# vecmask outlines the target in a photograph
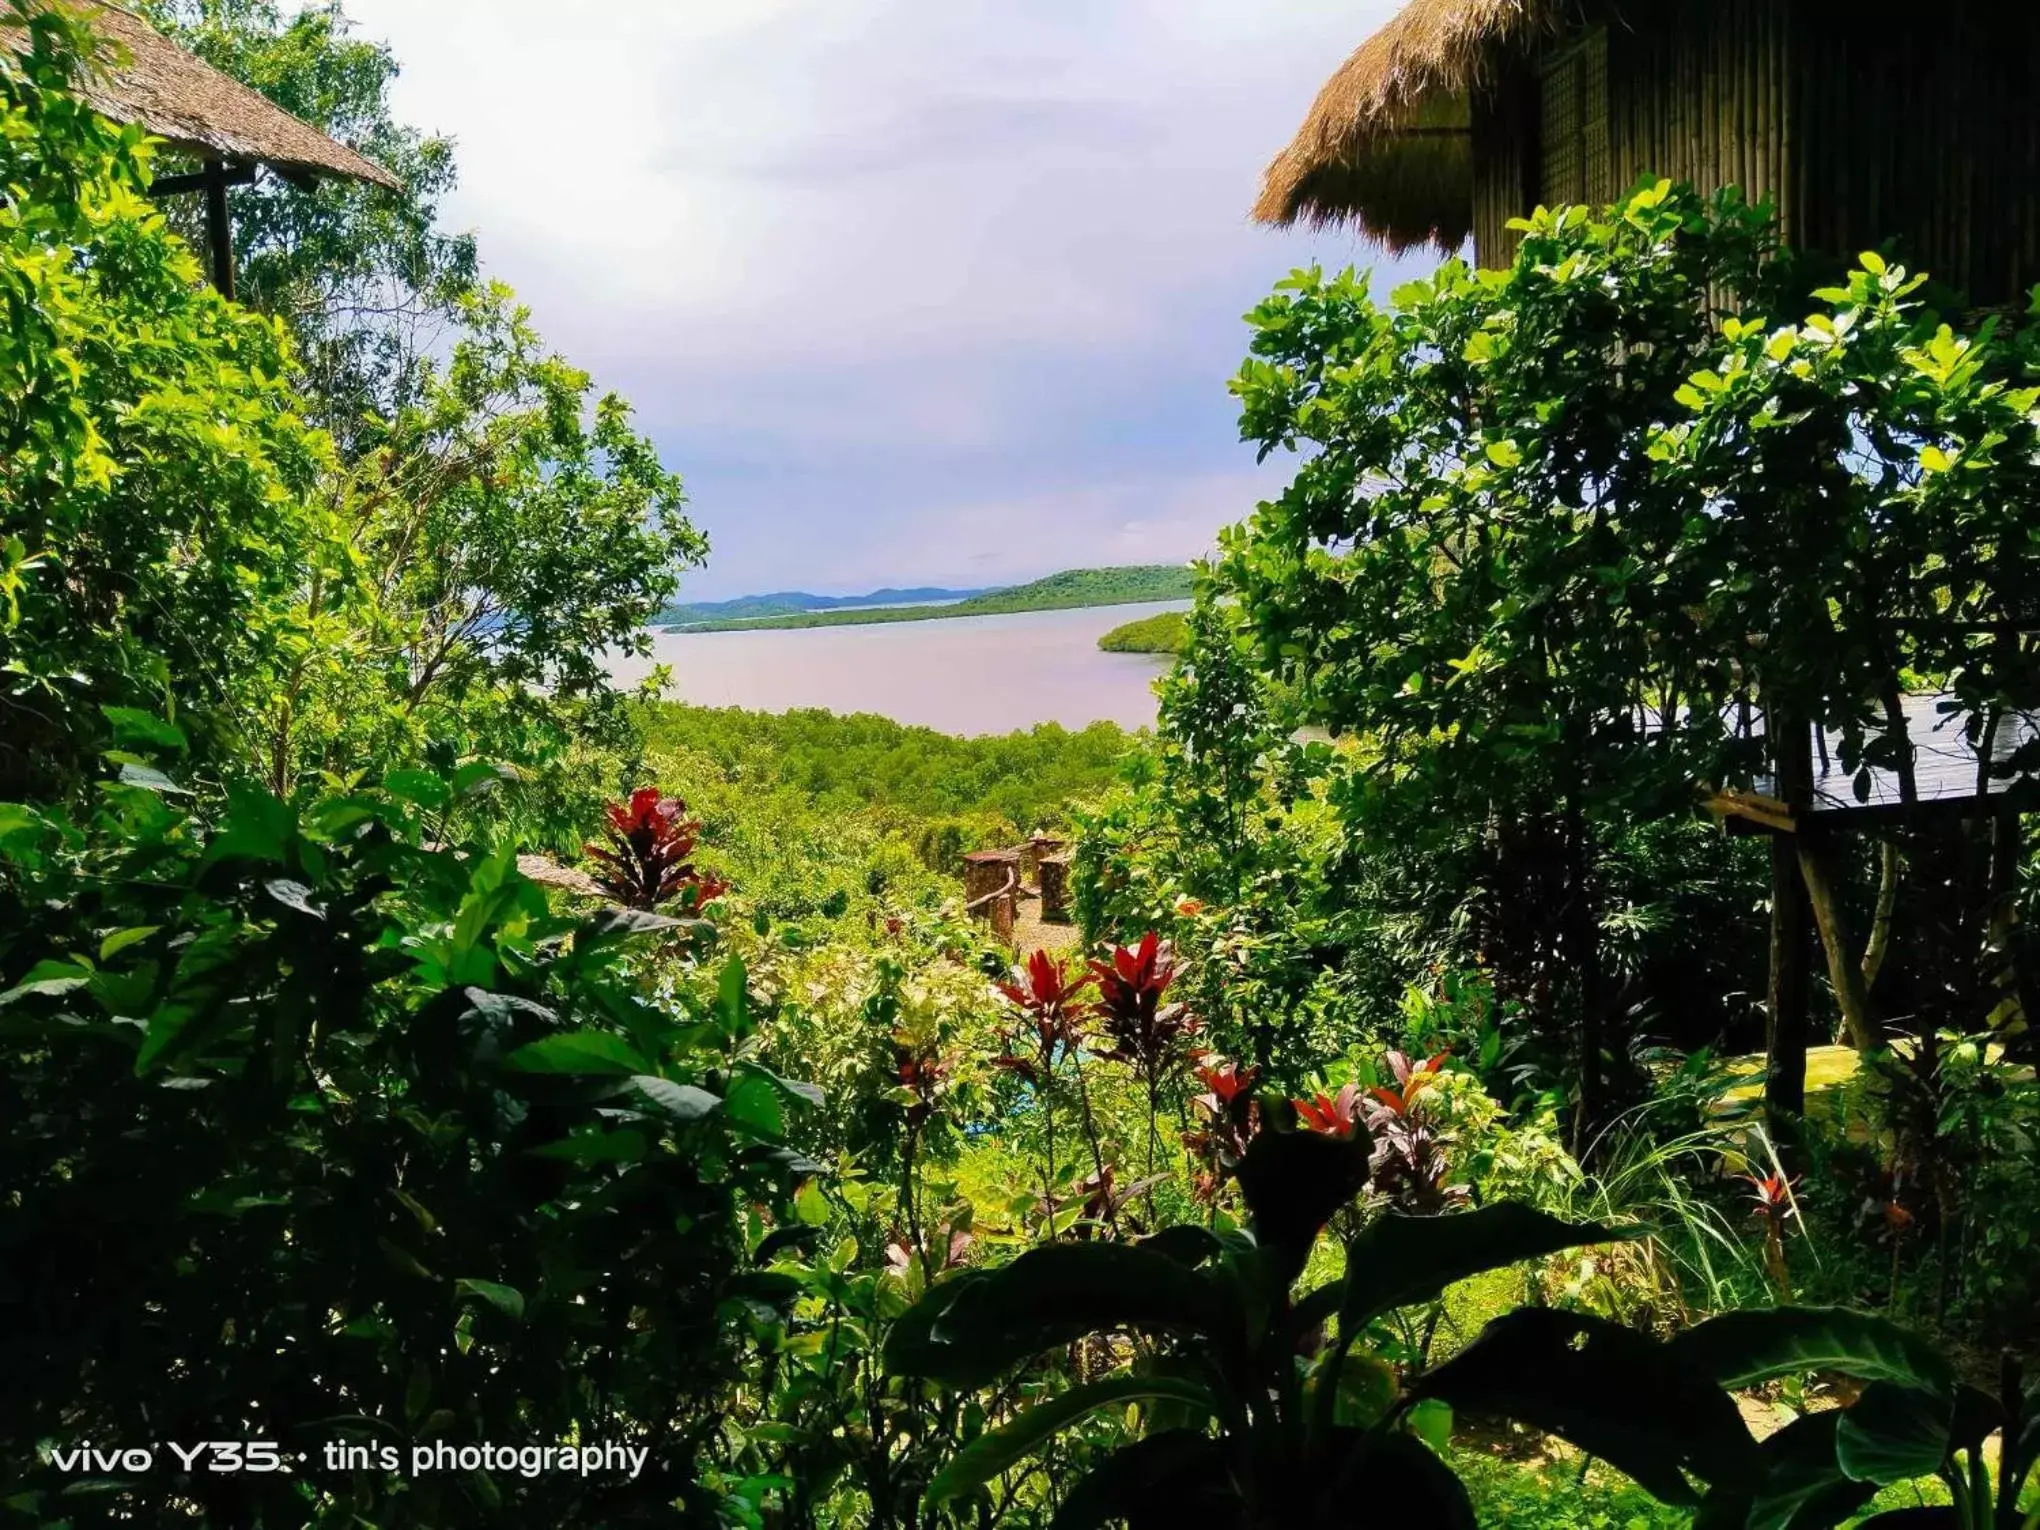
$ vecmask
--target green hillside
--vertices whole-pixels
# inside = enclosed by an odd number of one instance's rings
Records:
[[[1064,571],[1024,585],[984,593],[950,604],[857,609],[853,608],[794,613],[759,619],[710,621],[673,629],[699,632],[780,629],[918,621],[1047,610],[1106,606],[1190,598],[1192,579],[1187,565],[1137,565]]]

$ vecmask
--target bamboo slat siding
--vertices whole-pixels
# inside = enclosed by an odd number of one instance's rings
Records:
[[[1617,0],[1600,8],[1604,23],[1547,42],[1537,56],[1502,58],[1474,102],[1474,230],[1481,263],[1504,264],[1514,252],[1505,224],[1539,201],[1610,200],[1646,175],[1662,175],[1703,187],[1740,186],[1751,200],[1772,199],[1790,244],[1846,256],[1893,240],[1901,257],[1987,306],[2014,301],[2040,279],[2040,8],[2001,0],[1662,0]]]

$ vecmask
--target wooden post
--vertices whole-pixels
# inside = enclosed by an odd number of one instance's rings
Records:
[[[208,163],[205,175],[205,186],[213,284],[219,294],[231,302],[235,296],[235,268],[232,227],[228,195],[229,182],[227,168],[222,161],[214,160]]]

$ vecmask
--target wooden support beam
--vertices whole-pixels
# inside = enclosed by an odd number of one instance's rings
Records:
[[[254,184],[258,168],[252,164],[233,164],[213,159],[202,172],[160,178],[152,184],[151,194],[156,197],[201,192],[205,194],[210,273],[213,287],[231,301],[235,295],[235,268],[230,207],[227,194],[230,187]]]
[[[1703,807],[1718,819],[1736,818],[1775,833],[1790,835],[1797,832],[1797,818],[1790,806],[1782,800],[1757,793],[1724,788],[1703,798]]]

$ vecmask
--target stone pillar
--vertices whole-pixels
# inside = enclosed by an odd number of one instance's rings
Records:
[[[1022,853],[1017,850],[978,851],[965,856],[965,901],[974,917],[989,920],[1000,939],[1010,942],[1016,913],[1017,884]]]
[[[1043,856],[1039,863],[1038,872],[1042,920],[1052,922],[1069,922],[1069,874],[1071,859],[1067,851]]]

